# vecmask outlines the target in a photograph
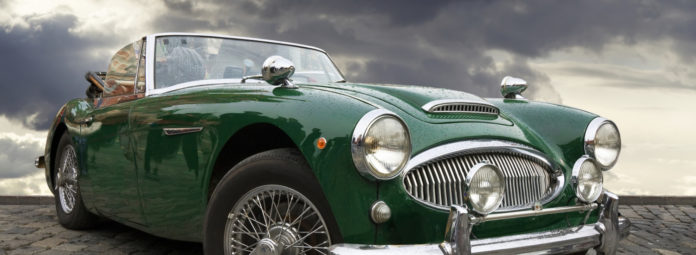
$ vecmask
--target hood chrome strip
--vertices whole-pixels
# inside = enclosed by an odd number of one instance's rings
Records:
[[[339,91],[322,87],[316,86],[304,86],[304,88],[309,88],[324,91],[330,92],[345,96],[359,101],[377,108],[380,109],[385,108],[377,104],[362,98],[352,95]]]

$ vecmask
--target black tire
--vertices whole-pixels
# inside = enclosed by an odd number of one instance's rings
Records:
[[[316,207],[323,219],[330,235],[330,244],[343,242],[338,227],[327,201],[310,168],[302,156],[297,150],[284,148],[271,150],[256,154],[242,161],[225,174],[213,192],[208,205],[204,226],[204,236],[203,245],[205,254],[224,254],[225,244],[224,237],[228,215],[238,201],[250,191],[262,186],[277,185],[288,187],[306,197]]]
[[[61,198],[62,197],[60,188],[64,189],[68,189],[66,186],[59,187],[61,184],[58,175],[62,170],[61,165],[63,161],[64,154],[67,157],[74,157],[73,159],[77,169],[76,173],[75,180],[79,180],[79,164],[77,164],[77,156],[71,137],[65,132],[60,139],[56,152],[53,169],[54,194],[57,216],[59,223],[66,228],[76,230],[92,228],[98,223],[99,218],[87,210],[82,200],[79,186],[79,182],[76,181],[70,188],[74,188],[74,200],[72,208],[70,209],[63,204],[63,201],[68,201],[65,197]],[[69,150],[72,149],[72,156],[70,151]]]

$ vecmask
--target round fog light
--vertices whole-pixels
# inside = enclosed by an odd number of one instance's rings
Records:
[[[479,163],[471,168],[467,176],[467,183],[469,198],[469,202],[473,210],[481,214],[485,215],[497,209],[500,205],[504,196],[505,180],[503,175],[500,169],[493,165],[485,163]]]
[[[371,210],[370,214],[371,218],[375,223],[380,224],[378,223],[383,223],[389,220],[391,216],[391,210],[390,208],[385,202],[381,201],[377,201],[371,206]]]
[[[573,170],[573,184],[575,185],[576,195],[581,201],[588,203],[596,201],[601,194],[603,186],[603,177],[602,172],[594,160],[583,155],[574,165]]]

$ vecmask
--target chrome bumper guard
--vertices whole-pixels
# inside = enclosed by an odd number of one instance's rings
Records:
[[[35,158],[34,164],[36,168],[45,168],[45,158],[44,156],[40,156]]]
[[[605,190],[600,202],[586,205],[571,206],[538,210],[532,210],[488,215],[484,217],[477,217],[468,213],[467,209],[459,206],[452,206],[447,226],[446,240],[439,244],[405,245],[378,245],[338,244],[331,246],[331,253],[340,255],[347,254],[396,254],[400,255],[417,254],[434,254],[457,255],[480,254],[517,254],[524,253],[547,254],[556,254],[569,253],[587,250],[593,248],[600,254],[614,254],[620,240],[628,236],[631,223],[627,218],[618,215],[618,196]],[[598,222],[593,224],[587,224],[575,227],[550,231],[499,237],[470,240],[472,226],[481,222],[560,213],[590,211],[599,207],[601,209]]]

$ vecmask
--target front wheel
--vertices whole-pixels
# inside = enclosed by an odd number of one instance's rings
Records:
[[[206,254],[328,254],[332,241],[340,240],[339,234],[326,200],[311,171],[296,150],[280,149],[261,153],[246,159],[225,175],[213,192],[207,214],[205,228],[204,248]]]
[[[53,177],[56,209],[59,222],[63,227],[70,229],[85,229],[90,228],[98,223],[98,217],[88,211],[83,203],[79,186],[78,179],[80,173],[76,151],[69,135],[65,132],[61,138],[58,145]]]

